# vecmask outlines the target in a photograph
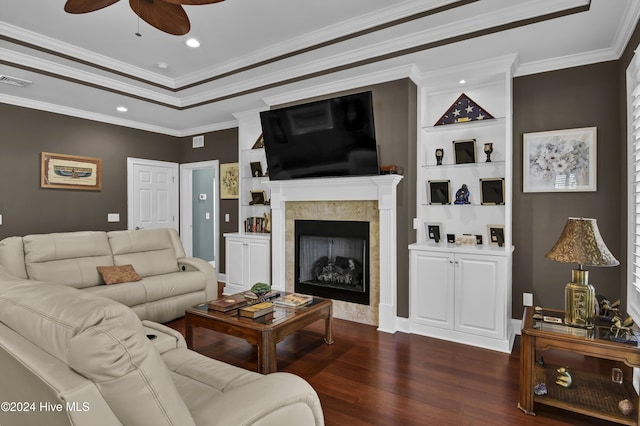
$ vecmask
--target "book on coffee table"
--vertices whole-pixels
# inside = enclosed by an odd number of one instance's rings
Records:
[[[250,318],[257,318],[272,312],[274,311],[273,303],[269,302],[262,302],[255,304],[246,306],[239,309],[239,315],[243,317]]]
[[[292,294],[287,294],[280,298],[274,301],[274,303],[280,306],[293,307],[299,307],[305,305],[309,303],[313,300],[313,296],[295,293],[290,293]]]
[[[248,302],[243,293],[226,296],[219,299],[209,302],[208,307],[213,310],[221,312],[227,312],[236,309],[240,308],[248,304]]]

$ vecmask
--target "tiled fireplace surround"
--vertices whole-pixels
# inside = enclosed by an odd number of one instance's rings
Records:
[[[272,287],[279,290],[294,291],[294,225],[296,219],[313,220],[333,220],[370,221],[370,305],[363,305],[340,301],[334,301],[334,317],[377,326],[380,331],[396,332],[397,303],[396,238],[396,188],[402,177],[397,175],[378,176],[329,178],[282,181],[269,181],[267,184],[271,190],[272,235]]]

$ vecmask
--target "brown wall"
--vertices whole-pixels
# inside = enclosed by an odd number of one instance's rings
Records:
[[[552,308],[564,309],[564,285],[571,279],[571,270],[577,266],[555,262],[544,257],[557,240],[568,217],[596,217],[603,239],[616,258],[621,259],[626,245],[621,222],[625,183],[621,178],[620,169],[625,167],[623,150],[624,138],[620,124],[620,99],[618,61],[597,64],[515,78],[513,84],[513,137],[514,145],[513,242],[515,249],[513,260],[513,316],[520,319],[522,312],[522,292],[529,292],[534,294],[534,304]],[[597,126],[597,191],[580,193],[522,193],[522,133]],[[614,300],[621,296],[621,284],[626,265],[610,268],[588,267],[591,282],[596,288],[596,292]]]
[[[237,129],[209,133],[205,135],[205,147],[197,150],[191,150],[191,138],[179,138],[4,104],[0,104],[0,127],[2,131],[0,142],[0,212],[3,216],[3,223],[0,227],[0,239],[15,235],[82,230],[108,230],[127,229],[127,157],[182,163],[218,159],[221,163],[238,161]],[[40,156],[42,151],[102,158],[103,165],[102,191],[88,191],[40,188]],[[220,207],[222,233],[237,229],[237,203],[222,200]],[[120,213],[120,223],[107,223],[107,213]],[[219,272],[224,272],[224,247],[220,247],[222,257]],[[229,213],[232,221],[226,224],[223,219],[225,213]]]

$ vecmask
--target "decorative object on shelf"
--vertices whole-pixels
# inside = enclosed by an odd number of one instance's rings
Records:
[[[476,245],[482,245],[483,243],[483,238],[481,234],[477,234],[475,235],[476,239]]]
[[[614,324],[609,328],[613,335],[612,338],[614,340],[619,339],[622,341],[626,341],[631,340],[632,332],[632,328],[634,321],[631,316],[627,316],[627,318],[623,320],[617,315],[610,320]]]
[[[561,234],[553,248],[544,256],[549,259],[566,263],[578,263],[578,269],[572,270],[572,280],[565,286],[565,324],[593,328],[595,319],[595,289],[588,281],[588,271],[583,269],[583,265],[594,266],[616,266],[620,263],[611,253],[605,244],[601,236],[595,219],[589,218],[573,218],[569,217]]]
[[[476,245],[476,237],[470,234],[463,234],[457,238],[456,243],[460,245],[471,246]]]
[[[491,155],[493,151],[493,143],[485,143],[483,148],[486,155],[486,161],[484,162],[491,162]]]
[[[612,382],[619,384],[623,384],[623,373],[621,369],[619,368],[612,368],[611,377]]]
[[[612,303],[603,296],[599,302],[599,308],[598,306],[599,315],[603,317],[613,317],[619,315],[620,299]]]
[[[462,93],[443,115],[435,124],[435,126],[444,125],[489,119],[493,119],[493,116],[482,108],[475,102],[469,98],[466,94]]]
[[[263,231],[267,233],[270,233],[271,231],[271,213],[269,212],[265,212],[264,215],[264,224]]]
[[[628,399],[622,399],[618,404],[618,408],[620,412],[624,415],[628,415],[632,413],[634,408],[632,402]]]
[[[427,231],[427,239],[435,240],[436,244],[440,242],[441,235],[440,226],[439,224],[432,224],[426,223],[428,224],[425,224]]]
[[[481,196],[481,204],[486,205],[501,205],[505,203],[504,199],[505,195],[505,178],[485,178],[480,180]]]
[[[571,387],[572,383],[572,378],[568,370],[569,369],[565,367],[561,367],[556,370],[560,375],[557,378],[555,383],[565,388],[567,388]]]
[[[531,133],[525,133],[523,137],[523,192],[582,192],[597,191],[596,178],[597,174],[596,163],[596,150],[597,128],[593,127]]]
[[[476,143],[476,139],[469,139],[463,140],[453,141],[454,146],[455,160],[455,164],[461,164],[476,163],[476,148],[475,150]]]
[[[257,217],[247,217],[244,222],[245,226],[245,232],[252,233],[266,233],[270,232],[270,223],[267,225],[265,217]],[[269,226],[269,230],[267,230],[267,226]],[[270,221],[270,215],[269,218]]]
[[[261,162],[257,161],[255,162],[250,162],[251,173],[252,177],[262,177],[263,175]]]
[[[392,174],[396,174],[403,175],[404,171],[403,167],[395,165],[383,165],[379,167],[380,171],[379,173],[382,175]]]
[[[221,177],[220,186],[220,199],[239,199],[239,163],[227,163],[220,165],[220,173]]]
[[[487,225],[488,232],[489,238],[489,245],[496,245],[500,247],[504,246],[504,225]]]
[[[454,202],[454,204],[460,205],[465,204],[470,204],[469,198],[470,194],[470,193],[466,184],[463,184],[457,191],[455,196],[456,198]]]
[[[261,133],[253,145],[251,149],[259,149],[264,148],[264,138],[262,133]]]
[[[100,191],[102,188],[102,160],[98,158],[84,157],[80,156],[42,152],[41,155],[41,188],[48,188],[84,190],[91,190]]]
[[[444,149],[442,148],[437,148],[435,151],[435,155],[437,163],[435,164],[439,165],[442,165],[442,162],[444,154]]]
[[[545,383],[540,383],[534,386],[534,394],[539,396],[544,395],[546,395],[548,392],[547,388]]]
[[[251,200],[248,205],[264,205],[266,201],[266,192],[263,190],[251,190],[250,192],[251,196]]]
[[[447,242],[450,243],[454,243],[456,242],[456,238],[455,234],[447,234]]]
[[[430,204],[450,204],[450,180],[433,180],[428,182],[430,195]]]

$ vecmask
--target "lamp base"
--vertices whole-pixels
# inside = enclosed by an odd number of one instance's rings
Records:
[[[588,328],[593,328],[595,323],[595,289],[592,285],[588,284],[588,271],[580,270],[572,270],[572,282],[568,283],[565,288],[565,324],[573,326]]]

